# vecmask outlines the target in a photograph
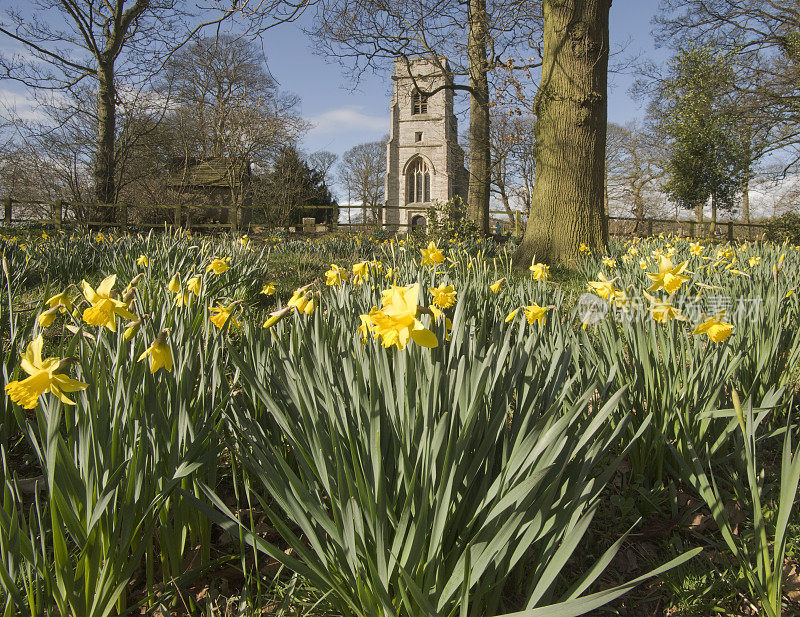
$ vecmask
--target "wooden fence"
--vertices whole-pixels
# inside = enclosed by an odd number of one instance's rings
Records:
[[[185,221],[184,210],[191,207],[180,204],[104,204],[89,202],[70,202],[60,199],[53,201],[18,200],[7,196],[3,201],[4,212],[3,223],[6,227],[22,222],[45,224],[60,230],[65,224],[78,224],[94,228],[101,227],[117,227],[125,229],[161,227],[165,224],[207,231],[226,230],[238,233],[242,221],[250,218],[244,215],[258,211],[255,207],[243,206],[227,208],[228,222],[197,223]],[[694,237],[711,237],[710,222],[699,223],[693,220],[622,217],[623,216],[607,216],[610,234],[618,236],[638,236],[645,237],[660,233],[672,233]],[[769,226],[762,223],[746,223],[738,221],[717,222],[714,236],[721,239],[756,239],[762,237]],[[517,236],[524,233],[525,223],[521,212],[515,210],[511,222],[494,217],[495,224]],[[71,207],[73,212],[77,209],[84,209],[92,213],[112,208],[113,215],[99,220],[80,221],[65,216]],[[137,209],[170,211],[157,222],[130,222],[129,213]],[[15,204],[39,210],[40,215],[24,217],[14,216]],[[330,225],[331,229],[340,228],[362,230],[372,226],[362,223],[341,223],[337,221]],[[416,206],[382,206],[381,209],[411,210],[419,212],[420,208]],[[297,229],[309,232],[318,231],[316,225],[298,225]],[[491,210],[490,214],[509,218],[506,210]],[[331,209],[325,206],[303,206],[302,210]],[[412,227],[411,223],[391,225],[395,227]],[[47,212],[47,216],[41,215],[41,211]]]

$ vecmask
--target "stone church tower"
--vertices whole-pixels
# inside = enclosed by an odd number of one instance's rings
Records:
[[[453,109],[453,89],[443,89],[428,97],[422,96],[415,87],[406,63],[398,58],[395,62],[393,79],[395,91],[391,101],[389,141],[387,145],[387,174],[385,184],[385,206],[382,214],[385,228],[408,232],[413,226],[427,226],[427,209],[435,200],[444,203],[458,195],[466,202],[468,178],[464,165],[464,153],[457,140],[457,121]],[[452,81],[446,60],[441,61],[445,69],[444,75],[430,59],[418,58],[411,61],[411,71],[420,89],[428,91]]]

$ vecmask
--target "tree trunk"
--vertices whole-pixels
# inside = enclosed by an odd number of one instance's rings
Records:
[[[98,123],[97,150],[94,175],[95,187],[95,198],[98,203],[107,204],[115,203],[116,199],[115,174],[115,125],[116,115],[115,100],[116,96],[114,78],[114,65],[110,62],[100,62],[98,69]],[[113,212],[111,208],[105,208],[101,211],[102,220],[113,220]]]
[[[748,241],[751,237],[750,230],[750,211],[749,188],[750,173],[748,168],[744,173],[742,185],[742,216],[743,222],[748,226],[745,228],[746,234]]]
[[[711,219],[709,227],[710,234],[713,238],[716,228],[717,218],[717,203],[715,193],[711,193]]]
[[[535,100],[536,126],[536,180],[533,190],[530,217],[522,243],[513,258],[518,267],[528,266],[534,257],[541,262],[566,262],[577,258],[581,241],[599,253],[606,250],[608,235],[607,220],[604,213],[604,189],[607,110],[607,73],[609,50],[609,12],[612,0],[543,0],[544,32],[542,78]]]
[[[472,89],[470,100],[470,123],[469,127],[470,161],[468,195],[467,199],[470,217],[477,223],[479,232],[485,235],[489,233],[490,169],[491,161],[490,140],[489,95],[487,47],[488,43],[488,16],[486,10],[486,0],[469,0],[469,30],[468,39],[469,83]]]
[[[632,193],[634,205],[634,215],[636,219],[635,227],[636,233],[640,233],[644,220],[644,200],[641,193],[641,186],[634,186]]]

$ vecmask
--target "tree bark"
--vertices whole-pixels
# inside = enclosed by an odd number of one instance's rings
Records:
[[[486,0],[469,0],[469,27],[468,40],[469,84],[472,90],[470,98],[470,122],[469,126],[470,160],[468,195],[467,199],[470,217],[477,223],[479,233],[489,235],[490,170],[491,160],[490,143],[489,93],[487,48],[488,42],[488,17],[486,9]]]
[[[716,230],[717,216],[717,203],[716,196],[712,191],[711,198],[711,218],[709,228],[710,233],[713,238]]]
[[[750,172],[748,168],[744,173],[742,185],[742,216],[743,222],[747,225],[746,230],[746,237],[749,241],[751,237],[750,232],[750,211],[749,188]]]
[[[116,119],[114,69],[113,61],[109,62],[100,62],[98,68],[98,124],[97,147],[94,175],[96,202],[104,204],[110,204],[116,202],[115,171],[115,137]],[[108,212],[109,216],[114,213]]]
[[[542,80],[534,102],[536,117],[536,179],[533,190],[530,217],[522,243],[513,258],[518,267],[528,266],[532,259],[545,263],[566,262],[577,258],[581,241],[596,251],[606,251],[608,230],[604,209],[604,189],[607,112],[607,72],[609,52],[609,15],[611,0],[543,0],[544,31]]]

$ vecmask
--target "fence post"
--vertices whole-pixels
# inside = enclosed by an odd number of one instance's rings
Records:
[[[173,226],[177,229],[181,227],[182,223],[182,211],[181,204],[176,204],[173,209]]]
[[[13,200],[9,194],[4,200],[4,221],[6,226],[10,226],[12,221],[12,206]]]
[[[652,219],[648,219],[647,222],[647,236],[650,237],[653,235],[653,223]]]
[[[734,231],[733,222],[729,221],[727,225],[727,236],[728,240],[732,242],[734,239]]]
[[[519,237],[521,228],[521,212],[516,211],[514,215],[514,237]]]
[[[63,205],[63,201],[60,197],[52,204],[51,215],[52,221],[55,228],[59,230],[62,228]]]

